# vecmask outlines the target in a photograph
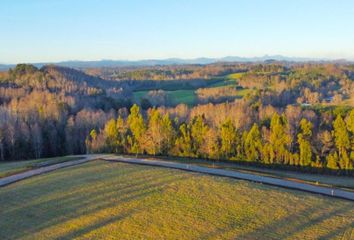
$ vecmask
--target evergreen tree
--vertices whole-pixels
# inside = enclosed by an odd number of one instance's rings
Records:
[[[175,143],[175,149],[174,151],[176,155],[183,157],[195,157],[195,155],[193,151],[191,134],[189,129],[185,123],[184,123],[180,126],[179,131],[179,135],[176,140]]]
[[[244,141],[244,146],[246,158],[247,161],[256,161],[260,160],[260,156],[262,149],[261,135],[257,124],[255,122],[254,124],[246,136],[245,143]]]
[[[235,157],[236,153],[237,143],[237,134],[236,129],[231,120],[227,119],[221,126],[220,134],[221,140],[221,151],[223,155],[224,158],[228,159],[232,157]]]
[[[311,146],[310,139],[312,135],[312,123],[307,120],[304,117],[300,122],[300,132],[298,135],[298,141],[300,153],[299,152],[299,157],[300,165],[303,166],[308,166],[311,164],[312,160],[312,151]]]
[[[128,137],[128,141],[130,145],[130,152],[137,154],[142,153],[143,151],[144,140],[143,138],[144,134],[146,131],[146,126],[142,115],[141,115],[139,107],[135,104],[130,108],[130,113],[127,120],[128,125],[131,133]]]
[[[281,117],[276,112],[271,119],[270,128],[270,135],[269,142],[271,146],[268,147],[269,151],[272,151],[269,156],[274,156],[274,160],[278,163],[285,163],[286,165],[286,160],[289,153],[288,150],[289,145],[291,141],[291,140],[290,136],[286,133],[286,121],[285,117]]]
[[[192,141],[193,151],[197,157],[202,157],[202,149],[206,143],[206,139],[205,138],[209,128],[208,127],[204,120],[203,116],[199,115],[193,119],[190,125]]]
[[[162,132],[163,138],[161,151],[163,155],[164,153],[165,155],[169,153],[173,146],[176,133],[171,120],[168,114],[165,114],[162,119]]]
[[[349,130],[350,136],[350,142],[351,148],[349,164],[346,167],[346,169],[353,169],[354,161],[354,109],[352,110],[351,110],[347,118],[347,129]]]
[[[350,148],[350,143],[349,134],[347,130],[346,125],[343,119],[339,114],[336,119],[333,123],[333,127],[334,129],[333,133],[335,141],[335,144],[338,151],[339,163],[340,168],[343,169],[350,169],[351,167],[351,161],[348,155],[348,151]]]

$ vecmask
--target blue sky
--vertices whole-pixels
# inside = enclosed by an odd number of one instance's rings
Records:
[[[354,59],[354,0],[239,0],[123,0],[1,0],[0,5],[0,63],[37,62],[52,62],[65,60],[138,59],[179,57],[184,58],[236,56],[261,56],[267,54],[278,54],[290,56],[337,58]]]

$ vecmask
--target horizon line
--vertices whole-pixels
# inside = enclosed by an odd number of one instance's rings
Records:
[[[186,58],[182,57],[159,57],[145,58],[123,59],[124,58],[118,59],[111,58],[91,59],[69,59],[65,60],[43,61],[21,61],[9,63],[10,62],[0,62],[0,65],[6,65],[29,64],[51,64],[71,62],[102,62],[106,61],[117,62],[130,62],[155,61],[180,60],[183,61],[192,61],[204,59],[209,60],[215,60],[215,62],[228,58],[238,58],[247,60],[248,59],[267,58],[268,56],[270,61],[273,58],[286,58],[289,60],[282,60],[274,59],[280,61],[292,61],[296,62],[307,61],[346,61],[350,62],[354,61],[354,58],[340,57],[320,57],[298,56],[292,56],[277,54],[263,54],[265,55],[246,56],[232,55],[228,55],[221,57],[204,57],[206,56]],[[233,62],[232,60],[228,62]]]

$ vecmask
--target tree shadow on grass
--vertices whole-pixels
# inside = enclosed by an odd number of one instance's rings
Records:
[[[328,240],[332,239],[337,236],[341,236],[340,240],[350,240],[354,238],[354,223],[352,223],[352,224],[348,226],[349,225],[342,226],[333,231],[330,232],[325,235],[321,236],[320,240]]]
[[[52,195],[56,197],[43,201],[37,201],[33,203],[30,198],[28,204],[21,204],[18,208],[13,208],[5,209],[3,213],[16,215],[15,211],[21,212],[25,210],[26,211],[29,209],[36,209],[47,205],[52,206],[57,204],[55,203],[59,203],[64,206],[72,208],[73,209],[66,209],[69,211],[76,209],[78,207],[84,207],[86,203],[97,202],[112,195],[116,194],[117,191],[128,191],[127,193],[133,190],[137,187],[143,188],[145,184],[153,184],[156,180],[160,184],[159,180],[166,177],[170,176],[170,174],[161,174],[163,175],[153,176],[147,179],[133,179],[129,182],[123,185],[115,185],[116,181],[104,185],[104,187],[97,189],[84,189],[80,191],[74,191],[69,194],[65,195],[58,195],[64,191],[63,189],[56,190],[55,186],[50,189],[45,189],[44,195]],[[26,191],[32,192],[36,193],[36,186],[26,189]],[[76,187],[87,183],[79,183],[73,186]],[[104,177],[108,179],[111,177],[109,176]],[[70,191],[73,189],[66,189]]]
[[[50,186],[44,182],[38,187],[37,182],[21,185],[21,191],[17,192],[16,188],[0,193],[0,197],[8,198],[0,201],[0,205],[3,201],[8,208],[2,208],[0,223],[0,230],[7,226],[11,226],[11,230],[0,233],[0,239],[11,239],[22,238],[49,228],[62,225],[82,216],[94,215],[103,210],[122,204],[127,207],[113,215],[107,214],[98,220],[89,223],[81,228],[77,228],[58,237],[58,239],[65,238],[69,239],[81,236],[113,223],[129,217],[147,207],[143,201],[147,197],[162,191],[165,185],[182,181],[186,179],[185,172],[165,169],[157,172],[155,168],[148,168],[137,166],[119,164],[125,168],[120,173],[118,168],[109,168],[95,174],[96,167],[92,169],[86,166],[84,172],[62,172],[56,175],[56,180],[49,176],[41,180],[51,179]],[[329,201],[325,201],[321,204],[315,205],[267,224],[245,233],[237,238],[242,239],[256,239],[260,236],[269,239],[280,239],[300,233],[308,228],[336,215],[353,211],[353,204],[347,203],[342,207],[334,207],[328,212],[324,212],[319,216],[315,212],[325,208]],[[227,227],[205,234],[201,239],[212,239],[234,233],[235,228],[242,227],[239,223],[231,222]],[[323,239],[329,239],[345,231],[351,224],[337,228],[323,237]],[[13,205],[5,203],[13,196],[17,197]],[[6,224],[6,218],[14,217],[11,224]],[[141,202],[133,207],[129,204],[137,200]],[[45,200],[34,201],[41,194]],[[261,190],[266,192],[267,188],[260,186]],[[159,203],[155,202],[149,203],[153,206]],[[306,220],[299,222],[299,217]],[[246,226],[247,222],[241,225]]]
[[[347,213],[353,210],[353,206],[350,202],[344,207],[332,209],[330,212],[325,212],[318,216],[309,217],[301,221],[297,220],[302,216],[309,216],[314,214],[322,208],[326,207],[324,204],[307,208],[301,211],[282,218],[272,222],[272,223],[261,226],[251,231],[244,233],[239,236],[235,236],[234,239],[285,239],[300,233],[313,226],[340,214]],[[238,226],[232,222],[227,228],[219,229],[213,232],[205,234],[201,239],[213,239],[222,236],[228,232],[232,233],[235,228],[242,228],[242,226]],[[346,230],[351,227],[353,227],[353,224],[347,224],[344,226],[339,226],[334,230],[330,232],[325,236],[318,236],[318,238],[323,239],[330,239],[335,236],[342,234]]]
[[[148,206],[142,206],[144,207],[130,209],[120,214],[111,216],[106,218],[102,218],[98,221],[91,224],[87,225],[83,228],[78,229],[65,234],[58,237],[55,239],[73,239],[84,235],[85,234],[89,233],[115,222],[125,220],[123,219],[131,217],[134,213],[137,213],[144,210]],[[141,194],[142,196],[147,195],[149,194],[147,193],[145,194]],[[159,203],[155,203],[155,205],[157,204]]]
[[[13,224],[16,230],[10,231],[6,237],[11,239],[20,238],[32,233],[38,232],[46,228],[60,224],[85,215],[94,214],[99,211],[108,208],[121,204],[126,204],[130,201],[134,201],[138,199],[142,199],[161,190],[164,185],[184,180],[183,173],[179,174],[168,172],[157,175],[152,172],[147,171],[142,168],[132,176],[144,174],[145,178],[136,178],[122,185],[114,185],[118,182],[110,182],[109,186],[106,186],[102,189],[98,189],[87,194],[86,193],[78,195],[72,194],[68,196],[61,196],[45,201],[41,201],[35,204],[28,204],[6,212],[5,218],[7,217],[16,216],[19,221],[17,224]],[[101,179],[102,183],[112,178],[111,174],[107,174]],[[26,191],[36,191],[36,186],[32,186]],[[50,190],[45,189],[43,194],[53,194]],[[110,220],[104,219],[103,221],[108,223]],[[86,230],[93,229],[92,225]],[[99,223],[95,223],[94,225],[100,225]],[[3,225],[0,220],[0,226]],[[118,220],[120,215],[117,215]]]

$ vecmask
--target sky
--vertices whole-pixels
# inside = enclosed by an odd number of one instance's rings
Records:
[[[217,57],[232,56],[250,57],[268,55],[281,55],[295,57],[306,57],[354,60],[354,0],[209,0],[39,0],[0,0],[0,63],[41,62],[53,62],[69,60],[99,60],[103,59],[124,60],[179,58]]]

